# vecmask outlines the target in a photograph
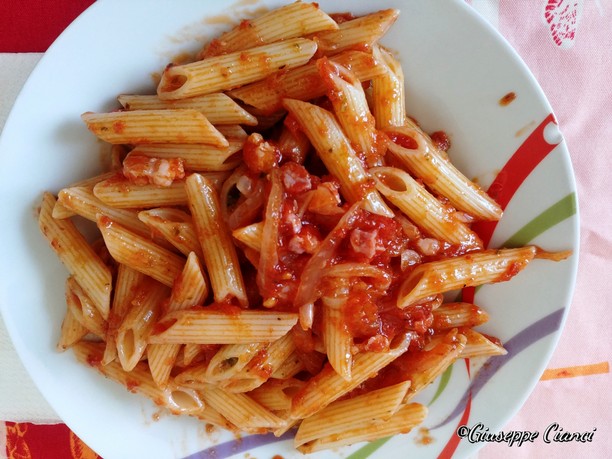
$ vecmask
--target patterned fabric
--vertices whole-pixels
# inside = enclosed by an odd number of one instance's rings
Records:
[[[581,217],[581,242],[580,265],[575,296],[560,342],[540,382],[525,404],[503,431],[542,431],[556,422],[564,431],[575,432],[595,431],[593,442],[536,442],[519,447],[500,443],[487,444],[477,456],[482,459],[505,457],[605,457],[612,449],[612,436],[609,431],[612,420],[609,325],[611,313],[607,304],[612,296],[609,265],[612,260],[612,215],[610,203],[612,183],[609,179],[609,142],[612,136],[612,3],[604,0],[531,0],[527,1],[465,0],[501,32],[522,57],[540,82],[552,106],[570,150],[577,180],[578,200]],[[47,0],[33,0],[26,2],[0,2],[0,52],[44,51],[63,26],[92,1],[62,0],[63,5]],[[0,421],[0,459],[93,458],[99,457],[63,424],[41,425]],[[376,442],[364,448],[359,457],[364,458],[378,447]],[[440,457],[453,457],[451,447]],[[546,219],[556,218],[553,209]]]

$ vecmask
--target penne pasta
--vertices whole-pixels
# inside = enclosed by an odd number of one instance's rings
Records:
[[[270,412],[245,394],[227,392],[213,386],[208,386],[202,393],[205,402],[216,410],[233,424],[244,431],[255,433],[263,428],[278,428],[284,425],[285,421]]]
[[[56,200],[50,193],[44,193],[38,219],[39,228],[61,261],[75,279],[77,283],[83,287],[93,303],[104,318],[108,318],[110,306],[110,296],[112,285],[111,272],[70,220],[57,220],[52,217],[52,213]]]
[[[330,30],[317,33],[310,37],[318,44],[318,53],[325,55],[333,55],[349,49],[360,49],[371,50],[374,44],[378,42],[382,36],[386,33],[396,20],[399,15],[399,10],[395,9],[386,9],[350,20],[341,22],[336,30]]]
[[[258,350],[257,354],[239,371],[231,378],[221,382],[220,386],[228,391],[238,393],[252,391],[267,381],[275,370],[280,367],[283,363],[296,349],[293,337],[289,334],[287,334]]]
[[[73,347],[74,354],[80,362],[94,368],[106,377],[122,385],[131,392],[139,393],[151,399],[159,406],[166,408],[173,414],[184,414],[197,416],[204,411],[205,406],[199,394],[191,389],[174,386],[161,389],[156,386],[145,364],[141,362],[130,373],[122,369],[118,362],[112,362],[107,365],[101,365],[103,350],[102,344],[82,341]]]
[[[189,206],[192,214],[196,231],[201,246],[215,299],[219,303],[235,297],[243,307],[248,306],[248,300],[246,296],[244,283],[238,261],[237,254],[225,222],[222,217],[218,194],[210,181],[198,174],[193,174],[185,180]]]
[[[294,439],[294,445],[298,447],[305,444],[310,443],[319,438],[337,436],[358,426],[362,427],[387,421],[400,409],[403,400],[410,386],[410,381],[406,381],[384,388],[372,391],[366,394],[332,403],[322,410],[302,421]]]
[[[67,308],[61,327],[59,339],[56,348],[60,351],[64,351],[80,341],[89,331],[79,320],[74,312],[69,308]]]
[[[439,240],[445,241],[451,244],[460,245],[470,248],[482,248],[482,244],[478,236],[464,223],[457,218],[452,212],[407,173],[397,168],[379,167],[369,170],[376,181],[376,187],[379,192],[400,210],[426,234]]]
[[[145,275],[135,270],[124,264],[119,263],[117,269],[117,274],[115,280],[115,286],[111,308],[108,323],[106,338],[106,346],[102,362],[104,366],[117,358],[116,338],[118,329],[127,313],[131,307],[132,301],[139,290],[140,283],[145,280]]]
[[[337,30],[338,26],[335,21],[324,12],[315,3],[295,2],[268,12],[256,18],[249,20],[244,20],[233,29],[221,35],[218,39],[214,39],[203,48],[197,57],[201,59],[251,48],[256,44],[265,44],[302,36],[308,34],[326,30]]]
[[[494,250],[486,250],[448,259],[421,264],[411,271],[402,282],[398,296],[397,303],[398,307],[403,308],[407,307],[426,297],[460,288],[482,285],[488,283],[507,281],[520,272],[536,256],[536,247],[528,246],[523,248]]]
[[[259,222],[232,231],[232,235],[235,239],[243,244],[247,247],[258,252],[262,251],[261,250],[261,241],[263,234],[263,223]]]
[[[252,126],[257,125],[257,119],[252,115],[240,106],[228,96],[222,93],[215,93],[186,99],[174,100],[162,100],[155,95],[133,95],[123,94],[117,97],[119,102],[126,110],[152,110],[175,109],[192,109],[201,112],[212,125],[242,124]]]
[[[295,419],[301,419],[312,415],[347,393],[375,374],[394,360],[406,352],[411,340],[411,335],[407,334],[387,352],[365,352],[354,355],[351,380],[347,381],[328,365],[319,373],[308,381],[304,388],[295,395],[292,402],[291,417]]]
[[[237,153],[242,149],[244,143],[244,139],[228,139],[229,145],[226,147],[219,147],[211,145],[199,144],[158,144],[138,145],[132,150],[130,154],[135,155],[141,155],[154,158],[180,158],[183,162],[185,169],[192,171],[222,171],[234,169],[240,162],[240,157]]]
[[[182,272],[174,282],[170,297],[164,309],[167,312],[180,310],[200,304],[204,301],[208,294],[208,286],[198,259],[193,251],[188,257]],[[149,368],[154,380],[160,387],[164,387],[168,382],[173,368],[181,347],[181,344],[150,344],[147,349],[147,357]]]
[[[136,211],[129,209],[120,209],[107,205],[93,194],[92,190],[84,187],[71,187],[60,190],[58,197],[58,202],[62,203],[66,209],[91,221],[96,222],[98,215],[102,215],[107,216],[131,231],[143,237],[150,237],[151,233],[149,228],[139,220]]]
[[[138,219],[148,226],[150,232],[158,233],[173,246],[186,256],[193,252],[197,255],[198,259],[203,259],[203,255],[191,216],[185,212],[181,210],[173,208],[157,208],[138,212]]]
[[[144,110],[122,111],[107,113],[84,113],[81,117],[86,124],[89,130],[102,140],[114,144],[186,143],[209,144],[220,147],[227,147],[229,144],[227,140],[207,119],[202,113],[192,109],[165,109],[163,110]]]
[[[168,296],[168,289],[162,284],[147,277],[141,282],[128,310],[117,330],[116,343],[118,358],[122,368],[126,371],[131,371],[138,363],[146,352],[148,337],[154,325],[161,314],[162,301]]]
[[[376,129],[376,122],[370,111],[362,85],[352,72],[346,68],[324,58],[317,61],[319,73],[327,89],[326,93],[333,106],[335,115],[352,146],[359,157],[364,158],[366,167],[378,166],[382,164],[382,158],[386,150],[386,142]]]
[[[414,123],[407,118],[405,126],[398,126],[390,128],[386,131],[391,140],[388,145],[389,152],[410,172],[421,179],[428,188],[447,198],[454,207],[469,214],[477,219],[486,220],[499,220],[502,215],[501,207],[478,186],[466,178],[433,144],[428,136]]]
[[[111,256],[119,263],[125,264],[133,269],[153,278],[166,286],[171,287],[183,268],[185,262],[183,258],[156,244],[122,227],[108,217],[101,216],[97,223]]]
[[[371,83],[372,89],[371,95],[372,111],[374,115],[376,128],[381,129],[390,128],[396,126],[403,126],[406,122],[406,116],[404,86],[404,78],[403,71],[400,64],[390,52],[379,46],[375,46],[373,50],[373,54],[385,71],[379,75],[373,78]]]
[[[72,275],[67,279],[66,286],[66,302],[69,310],[74,318],[89,332],[101,337],[105,336],[107,325],[105,320],[99,311],[93,304],[86,292],[78,283]]]
[[[344,308],[350,296],[350,278],[346,277],[341,277],[336,279],[332,288],[325,289],[326,293],[321,298],[323,310],[322,318],[323,322],[323,339],[326,353],[328,357],[331,367],[342,377],[349,382],[352,379],[351,370],[353,359],[352,352],[353,340],[346,325],[344,318],[345,313]]]
[[[235,307],[229,313],[209,308],[195,308],[169,313],[163,317],[150,337],[149,342],[154,343],[186,343],[209,344],[239,344],[246,343],[267,342],[275,340],[286,334],[297,321],[297,315],[292,313],[281,313],[262,311],[241,310]]]
[[[93,190],[96,197],[105,203],[113,207],[125,209],[151,208],[167,206],[181,206],[187,204],[187,195],[184,181],[174,181],[170,186],[164,187],[149,184],[147,185],[135,185],[125,178],[116,176],[112,178],[101,182],[96,185]],[[228,174],[225,172],[210,172],[201,174],[211,181],[215,187],[220,187]]]
[[[466,337],[466,341],[465,346],[461,352],[459,357],[464,359],[468,358],[485,357],[500,355],[506,355],[507,352],[502,345],[483,334],[469,328],[461,329],[461,333]]]
[[[468,327],[474,327],[485,323],[489,320],[489,316],[482,308],[470,303],[459,302],[457,303],[448,303],[444,304],[432,311],[433,319],[432,328],[435,330],[444,330],[453,328]]]
[[[428,414],[428,409],[423,405],[417,403],[413,403],[401,407],[395,415],[386,421],[372,420],[347,426],[351,430],[345,430],[341,435],[335,434],[321,437],[297,448],[303,453],[311,453],[325,449],[329,449],[365,441],[370,441],[386,437],[397,434],[405,434],[410,432],[412,428],[422,423]]]
[[[299,66],[307,62],[312,57],[316,50],[316,44],[312,41],[301,38],[296,38],[280,42],[214,57],[182,65],[170,65],[163,72],[157,91],[159,98],[163,100],[171,100],[180,99],[229,90],[264,78],[281,69],[288,69]]]
[[[465,347],[467,339],[464,335],[458,334],[456,329],[453,329],[444,336],[433,340],[424,350],[411,353],[412,354],[402,356],[401,366],[403,379],[411,381],[411,384],[404,398],[403,403],[407,403],[442,374],[446,369],[460,357]]]

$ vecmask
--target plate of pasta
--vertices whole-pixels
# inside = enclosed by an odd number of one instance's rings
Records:
[[[101,456],[165,458],[298,457],[344,458],[465,457],[481,447],[459,437],[457,428],[478,423],[499,431],[521,406],[542,373],[560,335],[570,303],[577,267],[578,231],[575,186],[569,155],[551,108],[533,76],[509,45],[463,2],[369,1],[282,2],[274,0],[244,1],[229,5],[210,1],[156,2],[98,1],[78,18],[46,53],[19,95],[1,138],[3,206],[1,310],[18,353],[38,387],[67,425]]]

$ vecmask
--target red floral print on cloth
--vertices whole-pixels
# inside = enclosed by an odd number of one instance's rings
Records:
[[[40,424],[5,422],[6,436],[6,445],[5,452],[7,459],[46,459],[50,458],[67,459],[102,459],[85,444],[64,424]],[[0,457],[2,457],[2,451],[0,451]]]
[[[569,48],[573,46],[578,25],[581,17],[582,11],[583,0],[547,0],[543,13],[543,18],[549,27],[550,35],[556,45],[562,48]]]

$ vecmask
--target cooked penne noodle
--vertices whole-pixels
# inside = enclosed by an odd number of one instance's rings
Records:
[[[388,167],[378,167],[370,170],[371,175],[375,178],[377,190],[399,209],[427,235],[452,244],[475,248],[482,248],[482,244],[479,238],[467,225],[456,218],[451,209],[445,206],[407,173],[400,169]]]
[[[108,378],[122,385],[131,392],[142,394],[152,400],[155,404],[166,408],[173,414],[184,414],[196,416],[206,408],[199,394],[192,389],[175,386],[161,389],[156,386],[144,362],[140,362],[131,372],[124,371],[118,362],[112,362],[107,365],[101,365],[104,344],[82,341],[73,347],[75,355],[80,362],[94,368]]]
[[[372,106],[372,110],[375,120],[376,128],[381,129],[390,128],[396,126],[403,126],[406,122],[406,116],[404,86],[404,78],[403,71],[400,64],[390,52],[376,45],[373,50],[373,54],[376,59],[386,71],[372,79],[372,91],[371,96]]]
[[[294,396],[291,411],[291,417],[295,419],[303,419],[321,410],[331,403],[358,386],[367,379],[371,377],[394,360],[407,351],[411,338],[411,334],[407,334],[386,352],[364,352],[356,354],[353,358],[353,365],[351,370],[352,378],[348,381],[338,374],[330,365],[326,365],[321,372],[311,378],[302,389]]]
[[[182,270],[185,263],[183,258],[168,250],[122,227],[111,219],[107,217],[101,216],[97,223],[111,256],[118,262],[125,264],[138,271],[149,276],[167,286],[171,288],[175,280]]]
[[[106,204],[95,196],[92,190],[84,187],[71,187],[60,190],[58,198],[58,202],[62,203],[66,208],[79,215],[91,221],[96,222],[98,215],[104,215],[112,219],[127,229],[143,237],[151,237],[150,229],[142,222],[138,218],[137,213],[133,210],[115,208]]]
[[[460,331],[467,339],[465,346],[459,356],[461,359],[467,358],[486,357],[500,355],[506,355],[507,352],[502,345],[495,342],[484,335],[472,329],[466,328]]]
[[[206,45],[199,54],[197,58],[201,59],[251,48],[255,45],[270,43],[297,37],[321,31],[338,29],[337,23],[314,3],[296,2],[272,10],[254,19],[244,20],[237,26]]]
[[[203,254],[193,223],[191,216],[182,210],[174,208],[157,208],[138,212],[138,219],[148,226],[152,232],[158,233],[167,241],[187,257],[193,251],[199,259],[203,259]]]
[[[228,139],[229,146],[225,147],[219,147],[211,145],[199,144],[158,144],[138,145],[131,151],[130,155],[143,155],[148,157],[161,158],[180,158],[183,162],[185,169],[191,171],[222,171],[234,169],[240,162],[240,156],[236,154],[241,150],[245,140],[235,139]]]
[[[464,335],[458,334],[456,329],[453,329],[444,336],[433,340],[424,350],[413,352],[402,356],[401,368],[403,378],[412,382],[406,394],[403,403],[407,403],[437,378],[453,363],[460,357],[465,347],[467,339]]]
[[[289,69],[306,63],[315,53],[317,46],[313,41],[301,38],[297,38],[210,58],[183,65],[170,65],[164,70],[157,91],[159,98],[165,100],[181,99],[228,90],[260,80],[281,69]]]
[[[161,100],[157,95],[133,95],[123,94],[117,97],[119,102],[126,110],[150,110],[173,109],[191,109],[199,111],[214,125],[241,124],[252,126],[257,125],[257,119],[244,109],[228,96],[222,93],[214,93],[186,99],[174,100]]]
[[[135,185],[124,178],[115,176],[111,179],[100,182],[94,188],[94,195],[103,202],[113,207],[130,209],[137,208],[150,208],[168,206],[181,206],[187,204],[187,197],[184,181],[174,181],[169,187],[161,187],[154,185]],[[216,188],[220,188],[223,182],[228,176],[228,172],[208,172],[201,174],[211,181]]]
[[[226,390],[232,392],[249,392],[260,386],[268,380],[273,372],[282,365],[285,360],[296,350],[295,344],[293,338],[289,333],[260,349],[256,355],[239,371],[231,378],[221,382],[220,386]]]
[[[393,213],[385,203],[371,183],[372,179],[366,171],[334,117],[331,113],[317,106],[297,100],[285,99],[282,104],[296,119],[314,147],[330,173],[339,180],[343,197],[351,204],[364,200],[364,209],[388,217],[393,217]]]
[[[147,345],[147,340],[152,328],[161,314],[162,301],[168,297],[168,290],[166,286],[150,278],[146,279],[138,285],[138,290],[129,308],[117,330],[116,342],[117,352],[120,364],[125,371],[131,371],[138,363],[144,355]]]
[[[183,181],[174,181],[169,187],[159,187],[155,185],[135,185],[125,178],[115,177],[114,178],[100,182],[93,189],[94,195],[103,202],[113,207],[126,209],[159,207],[163,206],[184,205],[187,201],[185,189]]]
[[[303,453],[311,453],[325,449],[329,449],[365,441],[370,441],[386,437],[397,434],[405,434],[410,432],[412,428],[422,423],[425,419],[428,413],[428,409],[423,405],[417,403],[413,403],[401,407],[395,415],[390,419],[386,421],[370,420],[351,426],[349,430],[343,432],[342,435],[335,434],[319,438],[309,443],[301,445],[298,449]]]
[[[137,271],[122,263],[118,263],[112,302],[108,323],[106,338],[106,346],[102,362],[105,365],[114,360],[117,356],[116,341],[117,331],[123,319],[131,307],[132,302],[139,290],[139,284],[145,280],[145,275]]]
[[[79,181],[72,184],[64,189],[77,188],[83,188],[88,189],[90,192],[96,184],[101,181],[108,179],[112,177],[116,174],[113,170],[109,172],[103,173],[96,176]],[[57,219],[61,219],[70,217],[75,215],[76,213],[66,207],[58,200],[55,204],[52,214],[53,218]]]
[[[445,155],[436,148],[429,137],[413,122],[407,117],[406,125],[389,128],[386,132],[392,141],[388,144],[389,152],[410,172],[422,180],[426,186],[435,192],[447,198],[452,205],[457,209],[465,212],[477,219],[486,220],[499,220],[502,215],[501,207],[478,186],[465,177],[448,159]]]
[[[85,290],[93,303],[104,318],[108,318],[110,306],[110,295],[112,286],[111,271],[96,253],[70,220],[57,220],[52,217],[52,213],[56,200],[50,193],[44,193],[38,219],[39,228],[61,261],[75,279]]]
[[[258,403],[273,412],[285,411],[290,410],[293,396],[304,386],[305,382],[295,378],[279,379],[273,379],[271,378],[259,387],[251,391],[248,395]]]
[[[204,380],[210,382],[224,381],[232,378],[244,368],[258,352],[262,351],[267,347],[265,343],[247,343],[245,344],[229,344],[222,347],[218,351],[208,364],[204,376]]]
[[[442,330],[463,327],[474,327],[485,323],[489,320],[489,316],[484,310],[472,303],[458,302],[456,303],[448,303],[444,304],[432,311],[433,319],[432,328],[435,330]]]
[[[326,292],[321,299],[323,310],[322,318],[323,322],[323,339],[326,353],[328,357],[331,367],[342,377],[348,381],[352,380],[351,371],[353,359],[351,350],[353,343],[353,339],[347,327],[344,317],[345,314],[344,307],[350,296],[350,279],[346,277],[334,278],[333,287],[323,289]]]
[[[253,83],[234,90],[228,93],[231,97],[235,98],[268,114],[280,111],[283,107],[282,103],[284,98],[303,100],[310,100],[324,95],[326,88],[318,73],[317,64],[313,62],[291,70],[281,72],[265,80]],[[384,71],[370,53],[358,51],[346,51],[333,57],[333,62],[346,67],[350,67],[356,78],[362,81],[370,80]],[[273,79],[273,84],[270,83],[269,79]]]
[[[401,285],[397,300],[398,307],[404,308],[424,298],[456,289],[509,280],[522,270],[536,256],[536,248],[532,246],[522,248],[512,249],[486,250],[467,254],[462,256],[420,264],[406,276]]]
[[[237,255],[236,250],[221,212],[219,197],[210,180],[198,174],[193,174],[186,179],[186,188],[189,206],[203,254],[215,300],[220,303],[235,297],[243,307],[248,306],[248,301]]]
[[[78,319],[71,309],[68,306],[61,326],[60,335],[56,348],[62,352],[81,340],[89,331]]]
[[[183,270],[174,282],[169,300],[164,309],[165,312],[175,311],[202,304],[208,294],[208,285],[198,258],[193,251],[188,256]],[[150,344],[147,349],[148,364],[154,380],[160,387],[164,387],[168,382],[173,367],[180,350],[181,344]]]
[[[293,351],[270,376],[272,378],[284,380],[292,377],[296,375],[301,371],[305,369],[303,361],[299,358],[298,351]]]
[[[376,129],[375,120],[370,111],[361,82],[346,68],[324,58],[317,61],[319,73],[327,88],[327,96],[331,102],[337,119],[355,151],[360,158],[365,158],[366,167],[380,166],[382,162],[382,157],[386,151],[386,142]]]
[[[208,345],[204,345],[192,343],[187,343],[182,346],[182,363],[177,362],[177,366],[187,367],[193,363],[205,350]],[[181,357],[179,354],[179,358]]]
[[[277,312],[241,310],[235,307],[228,313],[205,307],[172,312],[164,316],[158,324],[157,330],[150,337],[150,343],[188,343],[211,344],[238,344],[274,341],[287,333],[292,326],[297,322],[297,314]]]
[[[399,10],[395,9],[388,9],[368,14],[354,19],[340,23],[338,29],[320,32],[315,34],[310,37],[318,44],[318,53],[325,55],[332,55],[350,49],[371,49],[376,42],[386,33],[396,20],[399,15]]]
[[[243,431],[252,432],[261,431],[262,428],[278,428],[284,425],[285,421],[275,415],[257,403],[246,394],[227,392],[214,386],[208,386],[202,393],[205,402],[216,410],[224,417]]]
[[[332,403],[322,410],[302,421],[294,439],[294,445],[298,447],[317,439],[338,435],[351,430],[358,426],[370,425],[387,421],[399,410],[403,400],[410,386],[410,381],[406,381],[361,395]]]
[[[191,109],[165,109],[163,110],[144,110],[122,111],[107,113],[84,113],[81,117],[86,124],[89,130],[102,140],[114,144],[186,143],[209,144],[220,147],[227,147],[229,144],[226,138],[213,126],[201,112]]]
[[[91,300],[83,289],[78,283],[72,275],[67,279],[66,286],[66,302],[69,310],[77,321],[88,331],[100,337],[104,337],[107,326],[106,322],[97,308],[93,304]]]
[[[263,228],[264,226],[262,222],[258,222],[232,231],[232,235],[235,239],[243,244],[247,247],[259,252],[261,251],[261,241],[263,234]]]

